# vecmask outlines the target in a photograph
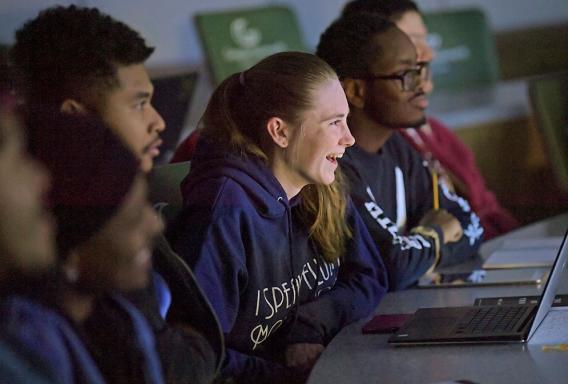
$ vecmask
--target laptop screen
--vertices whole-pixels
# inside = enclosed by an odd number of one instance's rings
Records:
[[[558,252],[558,254],[555,260],[548,280],[545,285],[541,299],[538,305],[538,309],[535,316],[529,332],[527,340],[530,339],[546,316],[551,307],[553,301],[563,272],[566,268],[568,253],[568,246],[567,242],[568,232],[567,230]]]

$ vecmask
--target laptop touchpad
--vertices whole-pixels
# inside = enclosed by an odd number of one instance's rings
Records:
[[[412,319],[408,324],[405,330],[410,335],[419,335],[424,336],[428,335],[433,336],[441,336],[450,334],[455,327],[462,314],[457,314],[449,312],[442,308],[434,308],[432,309],[422,309],[418,310]]]

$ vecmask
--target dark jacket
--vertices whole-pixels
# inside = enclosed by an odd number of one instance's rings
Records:
[[[27,351],[19,345],[0,338],[0,377],[2,382],[13,384],[27,384],[31,383],[38,384],[57,384],[57,381],[49,376],[49,370],[42,361],[39,361],[36,356]]]
[[[21,296],[13,295],[2,299],[0,303],[0,332],[1,336],[41,363],[49,372],[49,376],[54,379],[57,383],[66,384],[82,383],[89,384],[105,384],[102,374],[82,341],[66,319],[51,309],[37,302]]]
[[[146,290],[131,293],[127,296],[146,316],[155,334],[157,345],[167,384],[202,384],[211,383],[220,370],[224,355],[224,342],[219,323],[209,302],[199,287],[193,274],[188,266],[170,247],[164,236],[160,237],[153,256],[154,268],[166,281],[154,278]]]
[[[326,344],[343,326],[368,314],[373,310],[386,290],[386,278],[384,268],[379,255],[355,210],[351,206],[347,219],[355,234],[344,257],[335,263],[325,262],[317,248],[309,238],[307,229],[297,215],[297,201],[289,201],[281,185],[262,161],[253,157],[247,158],[227,153],[202,139],[192,162],[192,168],[182,187],[185,209],[176,226],[170,234],[174,248],[190,265],[216,312],[225,335],[228,349],[224,373],[236,377],[239,381],[258,382],[284,374],[285,369],[277,362],[287,344],[304,342]]]
[[[461,223],[464,233],[460,241],[443,245],[443,235],[439,226],[430,227],[436,233],[433,237],[418,225],[423,216],[433,208],[433,190],[432,177],[426,165],[420,157],[398,133],[394,133],[377,153],[368,153],[356,145],[347,149],[345,156],[341,160],[341,167],[350,182],[352,198],[366,225],[379,248],[388,270],[390,290],[403,289],[415,283],[436,261],[437,247],[440,255],[439,265],[444,266],[459,263],[474,256],[481,243],[483,231],[478,216],[474,213],[466,200],[450,192],[444,183],[439,183],[439,206],[455,216]],[[439,240],[439,248],[435,240],[436,234]]]
[[[117,295],[101,297],[97,300],[93,313],[83,324],[74,324],[56,309],[23,296],[12,295],[3,299],[0,305],[0,335],[32,356],[44,366],[48,368],[49,375],[59,383],[122,383],[137,382],[151,384],[163,384],[161,365],[155,350],[155,342],[151,331],[143,317],[134,307],[123,298]]]
[[[157,384],[164,383],[164,376],[157,351],[155,338],[151,328],[144,317],[133,305],[120,295],[114,294],[98,298],[91,314],[82,324],[75,324],[75,328],[86,345],[107,382],[117,384],[128,384],[132,383]]]

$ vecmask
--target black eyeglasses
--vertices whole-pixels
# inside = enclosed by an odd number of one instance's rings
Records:
[[[423,62],[419,62],[417,63],[417,67],[421,70],[421,74],[423,81],[429,80],[431,77],[431,73],[429,64],[431,63],[424,61]]]
[[[409,92],[415,91],[422,81],[428,80],[429,74],[429,66],[427,62],[419,62],[416,67],[406,70],[399,74],[387,75],[370,75],[357,77],[361,79],[372,80],[400,80],[402,87],[402,91]]]

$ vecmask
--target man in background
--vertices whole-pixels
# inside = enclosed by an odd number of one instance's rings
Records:
[[[490,239],[518,227],[518,222],[506,209],[501,206],[496,197],[487,187],[484,179],[476,164],[474,154],[454,133],[439,120],[429,116],[426,122],[419,127],[411,127],[399,130],[403,137],[421,154],[423,158],[429,160],[431,167],[440,174],[441,180],[445,182],[447,186],[468,199],[473,209],[479,217],[484,230],[484,240]],[[428,32],[419,9],[415,2],[411,0],[355,0],[346,4],[341,15],[345,16],[361,13],[375,13],[395,23],[399,29],[406,33],[416,48],[418,62],[428,65],[435,57],[435,53],[428,43]],[[422,90],[427,94],[431,93],[434,87],[429,71],[426,71]],[[424,107],[428,106],[428,100],[423,98]]]

